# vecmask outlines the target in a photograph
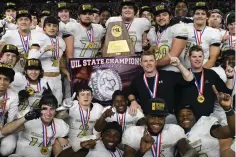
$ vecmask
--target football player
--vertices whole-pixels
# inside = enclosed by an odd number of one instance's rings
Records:
[[[18,106],[19,102],[17,93],[14,91],[9,87],[10,83],[14,81],[14,77],[15,73],[11,66],[4,64],[0,64],[0,128],[2,129],[3,125],[4,127],[5,122],[9,123],[16,119],[18,108]],[[15,150],[16,144],[17,139],[15,135],[11,135],[4,137],[5,136],[1,134],[0,136],[1,140],[0,151],[1,155],[6,156],[10,155]]]
[[[100,22],[100,13],[99,9],[95,8],[91,9],[93,10],[93,18],[92,23],[99,24]]]
[[[92,5],[90,4],[82,4],[79,8],[78,17],[79,15],[80,23],[73,23],[73,26],[69,28],[68,29],[71,35],[72,33],[74,37],[74,58],[86,58],[95,57],[101,47],[101,41],[104,36],[105,32],[105,29],[99,24],[94,24],[92,23],[93,15]]]
[[[136,18],[135,16],[137,13],[138,12],[138,8],[133,0],[122,0],[121,5],[120,3],[119,11],[121,15],[122,16],[113,17],[109,18],[107,22],[106,23],[106,28],[110,22],[121,21],[123,21],[124,22],[128,32],[134,48],[136,54],[140,54],[143,50],[143,49],[142,45],[144,40],[146,40],[145,36],[143,39],[143,34],[146,34],[146,31],[150,30],[151,24],[146,18]]]
[[[177,115],[179,124],[185,131],[188,140],[192,147],[194,147],[197,152],[198,152],[199,156],[216,157],[220,157],[219,144],[219,139],[232,138],[235,134],[235,113],[231,106],[232,104],[232,99],[229,94],[225,94],[217,91],[215,87],[213,85],[213,89],[221,106],[224,110],[227,117],[228,126],[224,126],[224,127],[219,124],[217,119],[214,117],[209,116],[211,117],[202,116],[197,122],[193,110],[190,105],[181,106],[179,110]]]
[[[9,44],[5,44],[3,48],[0,55],[0,62],[3,63],[12,65],[13,67],[15,66],[19,59],[19,55],[18,48],[16,46]]]
[[[34,58],[38,59],[41,61],[43,70],[44,70],[44,78],[48,81],[49,85],[50,86],[55,87],[56,91],[55,96],[58,100],[58,104],[61,104],[62,100],[62,86],[60,68],[66,76],[69,76],[69,72],[63,67],[60,61],[66,46],[64,40],[60,37],[57,35],[59,28],[59,21],[55,18],[51,16],[49,16],[45,19],[43,29],[44,29],[44,33],[39,31],[32,33],[31,45],[31,49],[30,49],[28,59]]]
[[[110,9],[108,6],[105,6],[101,8],[100,11],[100,23],[105,29],[106,26],[105,25],[107,21],[112,15],[111,7]]]
[[[39,22],[35,29],[37,31],[39,31],[43,32],[43,25],[45,18],[51,15],[51,12],[48,10],[42,10],[42,11],[39,15]]]
[[[2,46],[6,44],[11,44],[17,46],[20,53],[20,60],[19,60],[14,68],[15,71],[18,72],[23,72],[24,65],[25,63],[25,59],[27,59],[29,50],[30,48],[29,42],[31,38],[31,28],[30,30],[32,20],[31,17],[31,16],[27,10],[19,10],[17,11],[16,20],[16,24],[18,25],[18,29],[14,30],[8,30],[2,37],[0,44]]]
[[[124,133],[122,138],[122,142],[125,146],[124,151],[124,157],[134,157],[132,156],[141,157],[166,156],[170,157],[174,157],[176,148],[182,153],[184,157],[198,157],[197,152],[187,143],[186,136],[183,129],[177,125],[173,124],[165,124],[165,119],[168,114],[167,106],[164,100],[159,98],[155,98],[151,99],[147,102],[148,109],[147,113],[145,117],[147,125],[143,126],[132,126],[127,129]]]
[[[2,130],[2,135],[8,135],[19,132],[19,137],[17,143],[16,153],[18,157],[24,156],[45,157],[50,157],[52,152],[52,147],[56,139],[66,137],[69,131],[69,127],[63,120],[55,118],[54,117],[56,113],[56,108],[58,105],[57,100],[53,94],[48,90],[44,90],[43,96],[40,100],[39,105],[39,109],[28,112],[25,116],[10,123],[7,123]],[[15,155],[11,155],[14,157]]]
[[[142,9],[139,10],[139,17],[142,18],[147,18],[151,24],[152,22],[153,24],[153,18],[152,9],[148,6],[144,6],[140,8]]]

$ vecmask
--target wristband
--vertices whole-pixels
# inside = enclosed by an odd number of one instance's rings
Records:
[[[135,155],[135,157],[142,157],[146,154],[139,151],[141,150],[138,150]]]
[[[234,110],[232,108],[229,110],[225,111],[226,116],[230,116],[234,115]]]
[[[228,77],[227,75],[227,79],[233,79],[234,77],[235,76]]]

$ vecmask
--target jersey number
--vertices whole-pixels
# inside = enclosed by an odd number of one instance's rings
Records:
[[[84,57],[87,50],[90,49],[91,49],[92,52],[90,57],[95,57],[97,50],[100,46],[100,44],[95,42],[92,43],[93,47],[91,47],[91,42],[87,41],[82,41],[80,42],[84,45],[82,50],[80,54],[80,57]]]
[[[35,146],[38,141],[38,138],[32,137],[31,138],[31,142],[28,144],[31,146]],[[40,147],[44,144],[42,143],[44,142],[40,143],[38,147]]]
[[[155,51],[156,60],[158,60],[162,58],[168,53],[169,53],[169,49],[170,49],[168,45],[161,45],[160,47],[156,49],[154,47]]]

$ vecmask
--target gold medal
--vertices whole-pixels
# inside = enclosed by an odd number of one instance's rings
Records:
[[[92,48],[90,49],[94,48],[94,43],[90,42],[89,44],[89,48]]]
[[[41,146],[41,151],[40,149],[41,154],[46,155],[48,155],[49,151],[48,148],[43,146],[42,148]]]
[[[34,89],[31,87],[27,87],[26,91],[27,91],[30,96],[32,96],[34,93]]]
[[[199,103],[203,103],[205,100],[204,96],[203,95],[199,95],[197,98],[197,99]]]
[[[58,67],[59,63],[59,62],[56,58],[54,61],[53,59],[53,63],[52,66],[57,67]]]
[[[25,52],[23,57],[25,60],[29,58],[28,57],[29,53],[27,51],[26,54]]]
[[[88,133],[84,130],[80,133],[80,137],[83,137],[88,136]]]

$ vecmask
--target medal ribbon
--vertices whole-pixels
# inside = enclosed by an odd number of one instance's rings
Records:
[[[193,75],[195,80],[195,84],[199,93],[199,95],[203,95],[204,89],[204,70],[202,70],[201,81],[200,79],[200,84],[198,84],[197,80],[193,72],[192,73],[192,69],[190,69],[190,71]]]
[[[149,91],[150,94],[152,98],[156,98],[156,96],[158,84],[158,82],[159,76],[158,71],[155,76],[153,90],[153,92],[150,90],[147,79],[144,73],[143,78],[143,79],[146,86]]]
[[[122,114],[120,114],[116,113],[117,118],[117,122],[122,126],[122,132],[124,132],[125,125],[126,121],[126,112]]]
[[[109,151],[112,157],[116,157],[115,152]],[[122,154],[120,150],[118,149],[116,149],[119,155],[119,157],[122,157]]]
[[[161,37],[163,34],[165,30],[164,30],[160,33],[161,32],[157,32],[156,37],[156,45],[158,45],[160,41]]]
[[[37,86],[37,92],[40,92],[41,90],[41,85],[40,81],[38,81]],[[30,86],[30,84],[28,80],[27,85],[29,88]]]
[[[200,32],[200,36],[198,35],[199,33],[198,34],[199,30],[198,32],[194,27],[194,34],[195,40],[197,45],[201,45],[202,37],[203,34],[206,27],[201,31]]]
[[[52,45],[55,45],[56,47],[56,52],[54,51],[52,52],[52,56],[54,59],[58,59],[59,57],[59,41],[56,37],[55,41],[56,39],[55,43],[53,39],[54,38],[50,38]]]
[[[24,37],[25,36],[21,35],[22,34],[18,31],[21,41],[24,51],[26,54],[29,50],[29,40],[31,39],[30,35],[31,37],[30,33],[28,33],[27,38],[27,39],[25,42]]]
[[[2,117],[6,109],[6,102],[7,104],[6,100],[3,106],[3,110]],[[3,96],[3,99],[7,99],[8,97],[7,91]]]
[[[52,139],[55,135],[56,133],[56,129],[55,124],[53,119],[51,126],[52,133],[53,133],[51,138],[48,140],[47,139],[47,126],[42,123],[43,131],[43,145],[44,147],[48,147],[49,144]]]
[[[90,117],[90,109],[88,108],[86,112],[86,117],[84,117],[84,115],[83,110],[81,106],[79,106],[81,120],[84,130],[86,130],[86,125],[88,124]]]
[[[156,137],[156,143],[153,144],[151,148],[152,156],[155,157],[160,157],[161,147],[161,133],[157,136]]]
[[[232,43],[232,35],[229,34],[229,46],[231,49],[233,44]]]
[[[94,42],[94,31],[92,27],[91,25],[91,27],[88,31],[86,28],[86,32],[88,37],[89,42]]]
[[[129,22],[131,23],[126,23],[125,25],[128,31],[129,31],[129,30],[131,26],[133,21]]]

